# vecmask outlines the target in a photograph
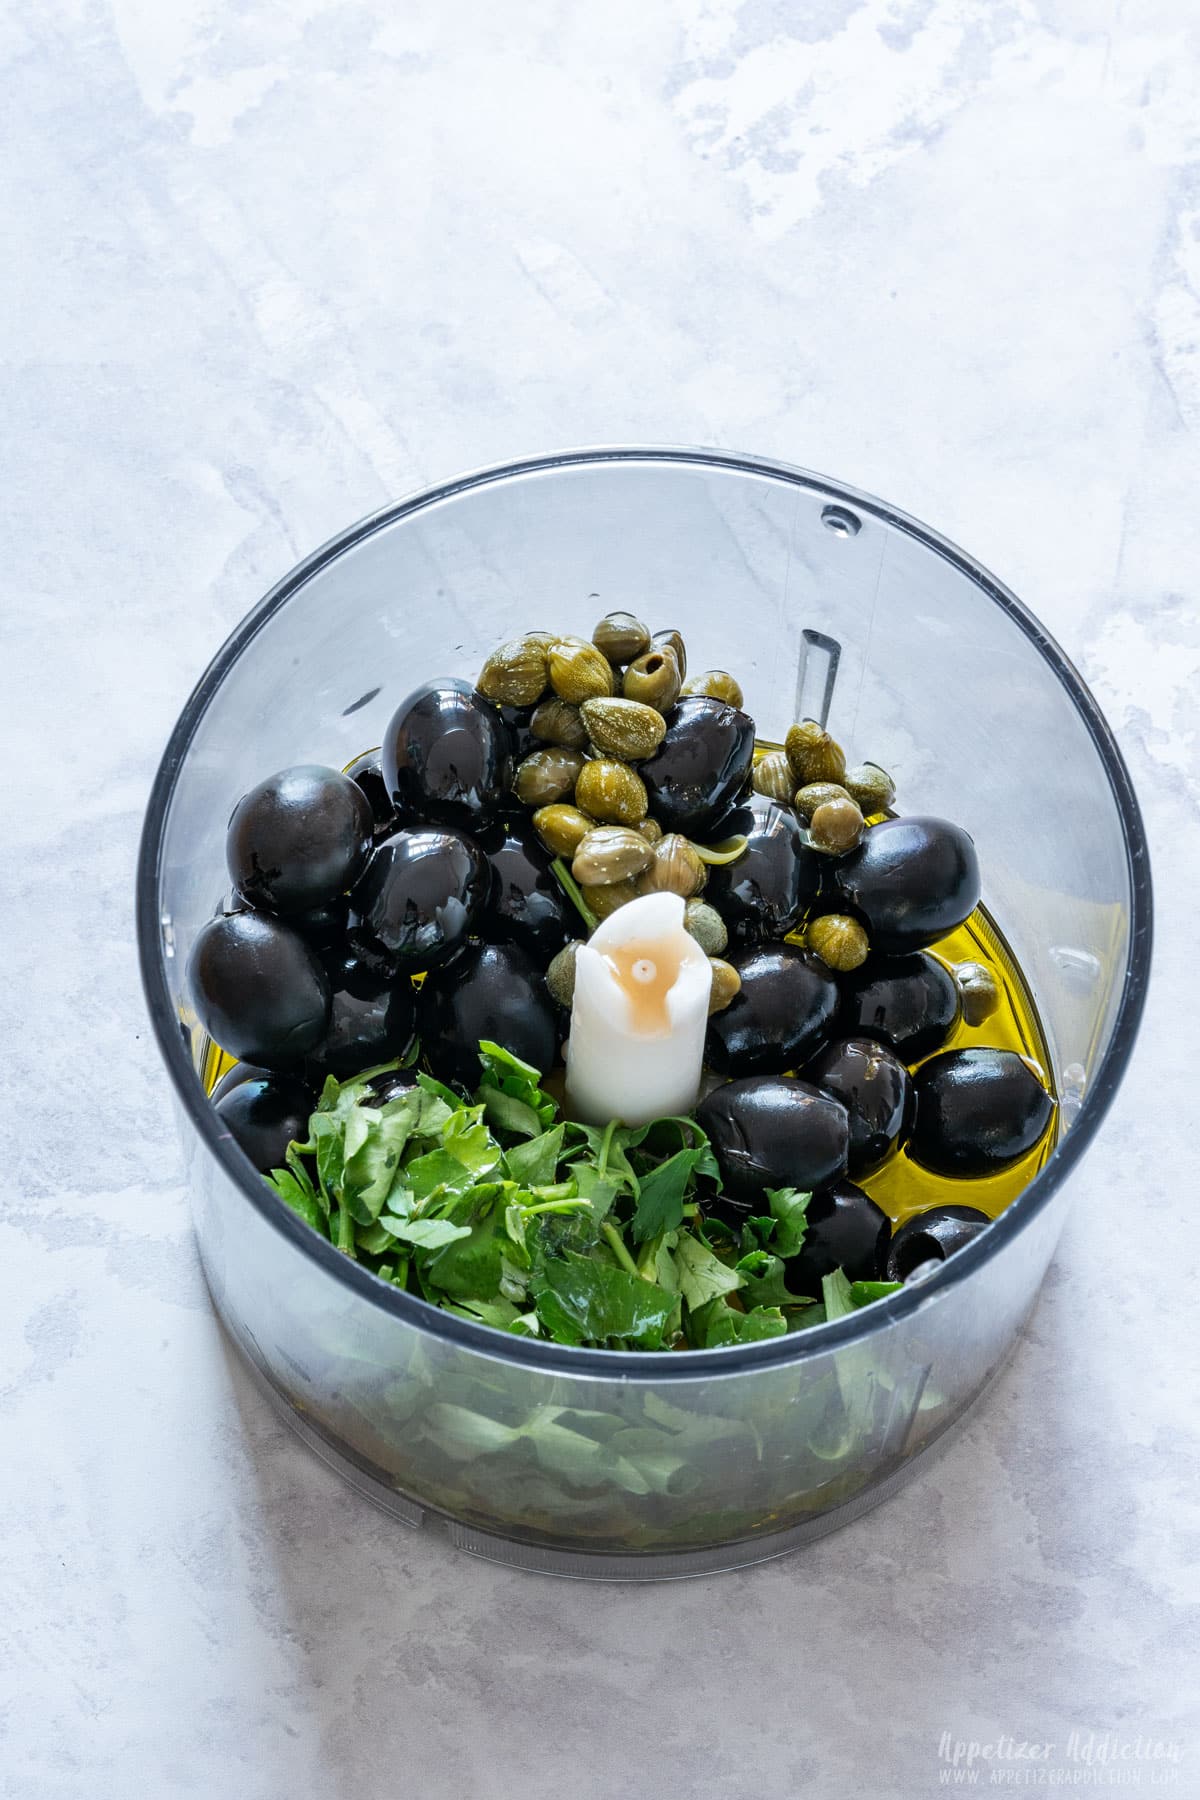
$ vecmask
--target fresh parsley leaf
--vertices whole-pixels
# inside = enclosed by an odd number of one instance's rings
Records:
[[[306,1174],[302,1179],[290,1169],[279,1169],[264,1178],[285,1203],[322,1236],[328,1235],[325,1212]]]
[[[745,1292],[743,1297],[748,1307],[762,1306],[776,1308],[810,1304],[810,1297],[790,1293],[786,1283],[786,1268],[780,1257],[762,1250],[754,1250],[742,1257],[735,1266],[745,1279]]]
[[[772,1218],[776,1221],[770,1249],[785,1260],[796,1255],[803,1244],[807,1229],[805,1214],[813,1194],[791,1188],[765,1191]]]
[[[826,1317],[831,1321],[848,1315],[856,1310],[852,1297],[851,1285],[840,1268],[821,1278]]]
[[[709,1348],[768,1339],[784,1335],[788,1328],[783,1312],[777,1307],[754,1306],[750,1311],[739,1311],[722,1298],[716,1298],[692,1314],[689,1325],[689,1337],[695,1348]]]
[[[566,1126],[560,1124],[551,1130],[513,1146],[504,1152],[504,1160],[509,1176],[520,1185],[527,1188],[554,1183],[558,1162],[561,1157]]]
[[[664,1329],[673,1308],[673,1300],[654,1284],[591,1257],[570,1253],[564,1258],[547,1258],[531,1288],[540,1320],[558,1341],[607,1344],[614,1339],[629,1341],[645,1349],[662,1348]]]
[[[444,1218],[416,1218],[404,1220],[385,1214],[378,1223],[393,1237],[413,1245],[419,1249],[434,1251],[471,1236],[471,1227],[457,1225]]]
[[[496,1106],[491,1096],[498,1093],[517,1103],[533,1115],[536,1131],[530,1130],[527,1122],[521,1134],[531,1136],[549,1128],[554,1122],[556,1107],[552,1098],[541,1089],[541,1073],[492,1041],[482,1039],[479,1051],[483,1074],[476,1098],[491,1110]]]
[[[708,1158],[709,1150],[706,1142],[701,1147],[681,1149],[641,1177],[639,1195],[631,1226],[631,1233],[635,1242],[644,1242],[668,1230],[675,1230],[683,1223],[684,1199],[699,1163]]]
[[[903,1287],[903,1282],[873,1281],[854,1281],[850,1288],[850,1298],[854,1308],[860,1308],[899,1290]]]
[[[690,1232],[681,1232],[674,1253],[674,1259],[679,1281],[679,1289],[689,1309],[695,1311],[711,1300],[740,1288],[743,1284],[743,1276],[721,1261],[700,1239]]]

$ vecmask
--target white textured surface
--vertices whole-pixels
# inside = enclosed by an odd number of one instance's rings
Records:
[[[1200,365],[1200,48],[1190,0],[607,0],[409,0],[397,7],[318,0],[48,0],[1,9],[3,581],[0,724],[5,766],[0,1387],[0,1790],[24,1800],[234,1793],[241,1800],[413,1800],[924,1795],[939,1790],[939,1736],[1052,1740],[1058,1768],[1072,1727],[1176,1741],[1174,1792],[1200,1794],[1196,1346],[1195,1009]],[[507,1574],[389,1523],[337,1484],[270,1416],[225,1354],[196,1273],[165,1086],[143,1017],[130,936],[139,813],[166,733],[202,665],[240,615],[299,554],[392,495],[469,465],[566,443],[641,439],[745,446],[840,475],[932,521],[1008,579],[1080,662],[1116,727],[1149,816],[1162,929],[1143,1047],[1109,1121],[1027,1342],[951,1454],[882,1512],[788,1563],[676,1588],[594,1589]]]

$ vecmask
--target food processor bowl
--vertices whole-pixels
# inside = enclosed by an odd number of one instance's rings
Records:
[[[661,1578],[747,1564],[795,1548],[865,1511],[902,1483],[980,1394],[1014,1345],[1051,1257],[1084,1155],[1116,1089],[1136,1039],[1149,965],[1152,904],[1145,838],[1128,774],[1093,697],[1041,625],[997,580],[936,533],[880,502],[823,477],[755,457],[706,450],[619,448],[551,454],[469,474],[397,503],[345,531],[289,573],[237,628],[201,680],[173,732],[150,798],[138,873],[139,944],[149,1008],[176,1094],[198,1247],[218,1315],[282,1416],[356,1487],[408,1524],[442,1525],[458,1546],[514,1566],[598,1578]],[[778,1339],[731,1348],[651,1354],[571,1348],[497,1332],[385,1285],[307,1228],[252,1171],[206,1100],[199,1072],[205,1044],[184,980],[189,948],[225,891],[224,830],[235,799],[270,771],[304,761],[340,765],[381,741],[390,714],[411,688],[437,675],[472,677],[495,644],[531,627],[589,635],[599,616],[617,608],[684,631],[693,667],[732,668],[763,739],[779,740],[796,716],[826,718],[835,737],[894,774],[902,808],[961,821],[978,844],[986,905],[1008,939],[1041,1015],[1061,1109],[1058,1145],[1022,1195],[971,1245],[855,1315]]]

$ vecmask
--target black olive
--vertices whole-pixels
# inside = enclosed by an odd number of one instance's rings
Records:
[[[840,1181],[813,1194],[805,1213],[806,1233],[799,1253],[785,1263],[788,1291],[820,1300],[822,1277],[841,1267],[850,1281],[882,1278],[892,1229],[888,1216],[852,1181]]]
[[[833,862],[829,877],[844,906],[864,922],[874,951],[891,956],[922,949],[965,922],[981,898],[979,867],[973,840],[959,827],[945,820],[923,817],[888,818],[868,827],[858,848]]]
[[[676,832],[702,839],[723,818],[742,791],[751,770],[754,746],[754,722],[747,714],[716,699],[700,696],[683,698],[667,713],[665,737],[653,755],[638,766],[648,793],[650,812],[666,833]]]
[[[740,1076],[781,1073],[808,1059],[828,1039],[839,999],[835,980],[823,962],[811,952],[786,944],[752,947],[728,958],[741,978],[741,988],[727,1007],[709,1018],[706,1060],[717,1073]]]
[[[712,1142],[725,1190],[735,1202],[760,1200],[764,1189],[790,1186],[816,1190],[845,1174],[849,1137],[847,1114],[839,1103],[803,1081],[784,1077],[756,1077],[727,1083],[713,1090],[697,1107],[695,1118]]]
[[[981,1177],[1004,1170],[1034,1148],[1045,1132],[1055,1109],[1054,1100],[1024,1060],[1016,1052],[985,1048],[942,1052],[921,1067],[916,1076],[916,1116],[908,1147],[910,1155],[924,1167],[946,1176]]]
[[[330,989],[327,976],[313,951],[296,932],[279,920],[252,911],[211,919],[199,931],[188,960],[187,975],[197,1016],[210,1037],[229,1054],[276,1071],[296,1067],[323,1036],[329,1019]]]
[[[544,969],[570,938],[580,935],[581,922],[553,872],[552,859],[531,829],[513,832],[493,847],[484,844],[492,875],[490,898],[478,929],[490,941],[516,943],[529,952]]]
[[[310,945],[319,950],[328,948],[344,938],[348,923],[349,903],[345,897],[340,896],[324,903],[288,917],[288,924],[300,933]]]
[[[958,1022],[961,996],[951,973],[936,957],[923,953],[893,958],[870,956],[860,968],[842,977],[839,1025],[847,1035],[875,1037],[891,1046],[903,1060],[911,1064],[938,1048]]]
[[[896,1232],[892,1239],[886,1262],[886,1278],[891,1281],[904,1281],[922,1264],[932,1261],[942,1261],[974,1239],[991,1221],[985,1213],[968,1206],[949,1205],[933,1207],[911,1217]]]
[[[466,829],[482,824],[501,810],[508,796],[511,762],[510,736],[497,710],[465,681],[447,679],[422,685],[404,700],[388,724],[381,753],[381,767],[390,795],[400,811]]]
[[[362,790],[370,807],[374,824],[374,832],[377,839],[388,835],[395,830],[398,823],[395,810],[382,772],[380,751],[372,750],[361,755],[347,768],[346,773]]]
[[[798,926],[819,890],[821,857],[807,847],[796,814],[757,794],[720,820],[719,837],[745,835],[748,849],[733,863],[711,866],[704,899],[717,909],[733,937],[749,942],[770,938],[783,939]]]
[[[240,1083],[215,1102],[215,1109],[225,1129],[259,1171],[265,1173],[284,1166],[287,1147],[293,1140],[302,1143],[308,1140],[309,1117],[314,1108],[313,1094],[305,1082],[294,1076],[279,1074],[260,1074]]]
[[[515,765],[543,745],[534,737],[530,725],[534,710],[532,706],[518,706],[502,704],[497,709],[508,733],[511,753]]]
[[[449,828],[417,827],[396,832],[377,847],[352,898],[354,917],[351,940],[362,961],[398,973],[417,973],[444,965],[465,943],[481,915],[489,894],[490,872],[482,852],[472,840]]]
[[[898,1058],[885,1046],[869,1038],[849,1038],[830,1045],[805,1067],[803,1077],[842,1103],[848,1112],[850,1139],[848,1172],[854,1180],[875,1172],[904,1139],[910,1129],[915,1102],[910,1074]]]
[[[418,1023],[424,1052],[436,1077],[475,1090],[480,1080],[479,1041],[492,1040],[544,1074],[554,1065],[557,1055],[556,1013],[540,969],[517,945],[474,944],[451,967],[426,980],[418,998]]]
[[[210,1102],[215,1106],[243,1082],[257,1080],[268,1076],[271,1072],[257,1065],[246,1062],[237,1062],[220,1078],[209,1094]]]
[[[412,1044],[416,1008],[415,993],[406,975],[383,980],[352,957],[344,957],[330,971],[332,994],[330,1022],[327,1032],[308,1060],[308,1071],[317,1084],[328,1073],[343,1081],[368,1068],[399,1058]]]
[[[413,1068],[405,1068],[374,1076],[367,1085],[369,1090],[363,1097],[362,1104],[373,1107],[380,1107],[404,1095],[417,1085],[417,1071]]]
[[[304,764],[277,773],[255,787],[239,801],[232,814],[226,835],[226,861],[236,889],[252,907],[284,916],[302,913],[348,891],[366,863],[373,834],[373,822],[367,798],[353,780],[333,769]]]

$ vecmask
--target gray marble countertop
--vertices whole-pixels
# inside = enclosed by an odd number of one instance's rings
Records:
[[[1087,1783],[1200,1794],[1195,1115],[1200,347],[1200,41],[1189,0],[657,0],[368,3],[50,0],[0,15],[5,169],[2,319],[4,899],[0,1364],[0,1792],[25,1800],[236,1793],[238,1800],[508,1799],[927,1795],[944,1785],[946,1740],[1050,1742],[1049,1782],[1086,1767]],[[1097,1145],[1032,1326],[1012,1363],[947,1455],[883,1510],[792,1559],[722,1578],[632,1590],[558,1583],[474,1562],[375,1513],[279,1426],[226,1352],[197,1273],[167,1090],[143,1012],[132,942],[132,880],[142,806],[169,727],[205,662],[250,604],[303,552],[388,498],[465,467],[565,444],[637,440],[735,445],[829,471],[928,519],[995,569],[1043,618],[1090,680],[1120,739],[1149,820],[1158,898],[1157,969],[1139,1053]],[[1072,1730],[1127,1749],[1121,1762],[1065,1760]],[[981,1786],[1026,1779],[1013,1755],[976,1766]]]

